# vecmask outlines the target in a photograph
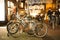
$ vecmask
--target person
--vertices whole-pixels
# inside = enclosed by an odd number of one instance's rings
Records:
[[[55,10],[52,15],[52,21],[56,22],[54,21],[56,21],[56,17]]]
[[[49,17],[51,19],[53,11],[50,9],[49,9],[47,13],[47,14]]]
[[[56,23],[56,18],[55,11],[53,11],[51,18],[51,25],[54,31]]]
[[[59,26],[60,24],[60,8],[58,9],[59,11]]]
[[[56,10],[55,13],[58,18],[59,16],[59,10]]]
[[[53,12],[50,8],[47,13],[48,16],[50,20],[49,21],[50,25],[52,21],[52,16]]]
[[[49,9],[47,13],[49,14],[46,15],[48,15],[51,20],[52,13],[53,13],[51,9]]]
[[[58,21],[59,17],[59,10],[57,8],[55,12],[56,16],[56,23],[59,24],[59,19]]]

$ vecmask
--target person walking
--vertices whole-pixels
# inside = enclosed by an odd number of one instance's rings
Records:
[[[56,18],[56,23],[58,26],[59,22],[59,12],[57,8],[55,12]]]
[[[50,8],[47,13],[47,14],[50,19],[49,23],[51,24],[52,18],[52,16],[53,12]]]

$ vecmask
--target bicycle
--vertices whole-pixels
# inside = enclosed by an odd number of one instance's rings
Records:
[[[33,31],[33,30],[36,25],[34,21],[35,20],[31,20],[26,18],[24,19],[18,19],[17,22],[13,22],[13,21],[8,22],[7,26],[7,30],[9,34],[15,34],[19,31],[19,27],[21,27],[22,25],[23,30],[22,31],[27,31],[28,35],[29,34],[31,34],[29,31]],[[30,29],[28,31],[25,29],[29,28],[27,29]],[[31,27],[32,26],[34,27]]]
[[[32,19],[31,17],[29,18],[19,19],[15,22],[12,21],[7,24],[7,28],[8,34],[15,35],[13,34],[15,34],[20,30],[21,30],[22,27],[22,32],[26,32],[30,35],[34,36],[35,35],[37,37],[44,37],[47,33],[47,24],[45,27],[45,25],[42,21],[41,23],[35,19]],[[45,32],[42,34],[40,33]],[[13,28],[10,28],[11,27]],[[44,29],[43,30],[43,28],[44,28]],[[15,37],[16,36],[14,36],[14,37]]]
[[[44,21],[44,14],[40,14],[39,16],[37,25],[35,31],[36,33],[34,34],[38,37],[42,37],[46,36],[46,35],[48,31],[47,25]]]

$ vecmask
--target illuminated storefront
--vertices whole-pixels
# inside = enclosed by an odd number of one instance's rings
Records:
[[[34,16],[34,14],[36,15],[37,13],[41,13],[41,11],[43,10],[44,14],[48,11],[49,8],[51,8],[52,10],[55,10],[56,9],[56,0],[18,0],[18,4],[17,4],[17,1],[15,0],[12,1],[12,0],[8,0],[8,15],[9,17],[8,17],[8,20],[10,20],[10,14],[11,14],[11,10],[13,7],[9,7],[15,5],[18,6],[18,10],[17,10],[19,14],[28,13],[28,14],[32,14]],[[23,11],[23,13],[20,12]],[[34,7],[33,5],[35,5]],[[37,9],[36,11],[35,9]],[[32,5],[32,4],[34,4]],[[11,5],[9,6],[9,5]],[[34,11],[32,12],[32,11]],[[36,4],[36,5],[35,4]],[[37,7],[37,8],[36,8]],[[28,12],[29,12],[29,13]],[[35,13],[34,13],[35,12]],[[36,12],[37,12],[37,13]]]

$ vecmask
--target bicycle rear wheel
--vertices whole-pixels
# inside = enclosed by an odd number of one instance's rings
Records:
[[[30,22],[29,25],[30,31],[29,29],[28,33],[30,36],[34,36],[34,32],[36,24],[34,21],[32,22]]]

